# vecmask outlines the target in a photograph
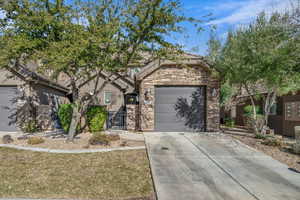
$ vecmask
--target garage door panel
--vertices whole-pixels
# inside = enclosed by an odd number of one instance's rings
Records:
[[[156,131],[171,132],[184,131],[188,131],[188,129],[186,128],[182,128],[185,127],[184,124],[185,123],[175,123],[177,124],[171,123],[163,123],[159,124],[159,130]]]
[[[14,120],[10,118],[14,113],[14,111],[16,106],[14,102],[15,99],[17,95],[17,88],[15,87],[0,87],[0,131],[17,131],[17,129],[16,125],[12,123],[13,121]]]
[[[158,113],[159,117],[160,115],[160,120],[156,123],[174,122],[184,122],[185,120],[176,116],[176,113]]]
[[[176,103],[172,103],[174,104],[158,104],[157,107],[157,111],[160,113],[176,113],[175,106]]]
[[[190,131],[205,130],[205,87],[160,87],[155,87],[155,130],[160,131]]]

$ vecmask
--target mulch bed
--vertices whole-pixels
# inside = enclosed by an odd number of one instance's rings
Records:
[[[124,147],[130,147],[143,146],[146,144],[142,141],[138,141],[128,140],[122,139],[114,141],[111,141],[109,145],[90,145],[88,140],[92,137],[92,133],[82,133],[75,137],[74,142],[70,143],[66,143],[66,137],[56,137],[56,138],[41,136],[44,140],[44,142],[40,144],[31,145],[27,143],[27,139],[18,139],[18,137],[14,136],[13,135],[13,140],[10,144],[22,146],[27,147],[35,147],[51,149],[72,150],[93,149],[103,149],[107,148]],[[2,138],[0,138],[0,144],[3,144]],[[31,137],[33,136],[28,136]]]

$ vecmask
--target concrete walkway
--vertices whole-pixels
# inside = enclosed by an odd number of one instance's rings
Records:
[[[270,157],[236,141],[226,136],[216,135],[210,136],[205,134],[179,133],[146,133],[145,136],[147,149],[150,160],[151,168],[158,200],[262,200],[300,200],[300,174],[289,170],[287,166],[275,160]]]
[[[136,150],[145,149],[145,146],[131,147],[122,147],[97,149],[93,149],[75,150],[70,150],[52,149],[43,148],[33,147],[27,147],[15,145],[7,144],[0,144],[0,147],[12,148],[20,150],[26,150],[39,152],[54,153],[74,154],[84,153],[88,153],[107,152],[115,151],[130,150]]]

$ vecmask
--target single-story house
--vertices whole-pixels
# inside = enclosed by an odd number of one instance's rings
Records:
[[[142,131],[219,131],[219,111],[219,95],[220,83],[213,68],[207,63],[203,57],[188,54],[184,54],[180,59],[175,60],[165,60],[157,59],[151,62],[131,67],[127,73],[121,75],[105,72],[101,72],[98,87],[102,87],[101,91],[97,96],[94,103],[98,105],[105,106],[109,112],[107,123],[107,128],[135,130]],[[1,114],[1,118],[0,131],[15,131],[19,128],[10,123],[10,111],[3,108],[10,107],[14,108],[19,105],[11,105],[11,100],[15,97],[17,92],[26,81],[28,86],[27,91],[35,94],[40,109],[44,116],[49,116],[47,120],[42,119],[46,117],[40,117],[43,121],[52,122],[51,127],[55,126],[55,120],[53,120],[53,105],[57,105],[68,101],[66,96],[70,95],[68,87],[69,83],[67,75],[61,74],[56,83],[33,71],[35,70],[24,69],[17,71],[9,71],[1,72],[0,87],[0,96],[1,112],[6,114]],[[89,93],[93,92],[97,80],[93,79],[82,87],[80,92]],[[7,74],[14,74],[15,79],[7,79]],[[109,78],[112,82],[107,81]]]
[[[24,104],[21,93],[26,93],[26,95],[34,97],[34,102],[37,107],[38,120],[42,128],[46,130],[55,128],[56,124],[55,119],[55,113],[53,113],[58,107],[60,103],[68,102],[68,99],[66,97],[69,91],[68,88],[56,83],[37,73],[33,71],[26,67],[21,67],[17,69],[12,68],[0,70],[0,131],[16,132],[20,130],[16,123],[17,118],[16,113],[18,107],[18,109]]]
[[[185,54],[175,61],[157,59],[144,65],[131,67],[126,75],[119,77],[107,73],[102,75],[98,87],[103,87],[102,91],[96,97],[96,104],[106,107],[109,112],[107,123],[107,128],[146,131],[219,131],[219,92],[220,84],[218,79],[213,72],[213,68],[202,57],[189,54]],[[92,80],[80,90],[83,92],[93,92],[96,80]],[[110,83],[104,81],[109,77],[114,81]],[[61,80],[67,80],[67,76],[59,78]],[[129,98],[135,99],[130,103]]]

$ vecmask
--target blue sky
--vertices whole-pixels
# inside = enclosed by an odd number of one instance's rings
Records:
[[[269,14],[275,11],[283,12],[292,7],[291,5],[299,1],[297,0],[181,0],[184,10],[185,15],[191,17],[202,19],[204,15],[213,14],[209,17],[213,19],[209,22],[204,22],[202,26],[205,30],[198,35],[195,29],[192,24],[186,23],[182,24],[186,28],[185,34],[176,34],[172,36],[169,40],[173,42],[177,42],[185,46],[185,50],[190,52],[195,53],[202,55],[206,55],[207,46],[207,42],[209,38],[210,28],[212,25],[217,26],[217,34],[220,39],[225,39],[228,31],[236,29],[240,25],[248,24],[249,22],[253,21],[260,12],[264,11]]]

